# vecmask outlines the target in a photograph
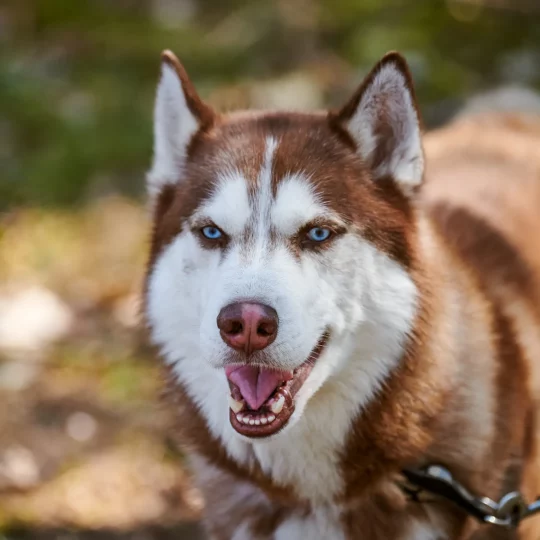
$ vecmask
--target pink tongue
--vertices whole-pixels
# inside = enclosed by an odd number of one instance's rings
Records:
[[[280,384],[293,378],[293,372],[279,371],[262,368],[258,366],[245,365],[243,366],[227,366],[225,370],[227,378],[236,385],[251,409],[255,410],[259,409],[262,405],[272,394]]]

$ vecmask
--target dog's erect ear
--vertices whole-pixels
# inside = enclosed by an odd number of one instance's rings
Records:
[[[412,80],[405,59],[397,53],[391,52],[384,56],[367,77],[349,102],[338,112],[338,121],[350,134],[357,146],[358,152],[370,168],[375,179],[391,177],[406,194],[422,183],[424,167],[424,161],[421,137],[420,120],[416,104]]]
[[[212,123],[214,116],[212,109],[201,100],[181,63],[171,51],[163,51],[162,56],[161,77],[158,85],[154,113],[154,153],[152,167],[147,176],[148,191],[152,199],[164,185],[176,183],[181,179],[189,145],[195,133]]]

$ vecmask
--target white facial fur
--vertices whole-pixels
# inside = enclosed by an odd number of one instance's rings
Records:
[[[194,214],[208,217],[232,236],[232,244],[224,254],[203,248],[188,227],[159,255],[149,279],[147,310],[155,342],[161,346],[165,360],[174,366],[174,371],[204,415],[213,434],[223,442],[230,455],[241,462],[248,462],[251,447],[261,466],[279,482],[298,484],[307,497],[320,501],[340,489],[336,451],[341,447],[354,417],[399,360],[402,344],[414,316],[416,297],[415,286],[406,272],[384,254],[355,234],[346,234],[321,254],[305,253],[297,260],[284,240],[316,216],[332,214],[318,199],[309,182],[300,175],[288,177],[279,187],[275,199],[264,184],[270,182],[271,158],[275,142],[270,138],[255,200],[250,203],[245,182],[240,173],[226,175],[218,181],[212,197]],[[228,386],[222,366],[228,349],[220,337],[216,322],[220,309],[233,302],[248,298],[265,303],[277,310],[280,322],[277,339],[267,350],[275,366],[291,370],[304,362],[324,331],[329,328],[332,338],[296,398],[296,409],[286,428],[267,441],[252,441],[239,436],[229,424],[227,406]],[[248,244],[236,235],[246,226],[256,233]],[[269,234],[272,227],[278,231],[278,239],[271,243]]]
[[[221,309],[229,304],[245,300],[254,301],[271,306],[278,312],[279,326],[277,338],[267,350],[269,361],[277,368],[293,370],[305,361],[328,325],[328,304],[318,287],[324,287],[324,283],[316,284],[317,276],[316,266],[305,260],[300,265],[283,241],[272,246],[270,239],[270,231],[272,227],[285,239],[291,236],[315,214],[322,216],[330,214],[318,201],[306,181],[297,181],[297,190],[302,206],[297,206],[296,212],[287,212],[291,200],[280,196],[280,191],[274,202],[271,190],[272,156],[277,142],[270,138],[267,142],[265,160],[259,177],[257,195],[251,205],[249,201],[246,182],[239,173],[233,176],[229,174],[220,180],[213,197],[195,213],[195,220],[200,220],[202,216],[209,218],[230,236],[233,242],[225,256],[216,258],[217,266],[211,279],[211,289],[207,286],[202,294],[205,307],[201,319],[200,343],[203,355],[214,367],[222,367],[229,350],[221,338],[217,329],[216,320]],[[242,233],[248,227],[252,232],[249,242],[244,242]],[[317,316],[311,317],[307,306],[311,306]],[[315,286],[306,288],[306,279]]]
[[[348,232],[320,253],[302,253],[298,259],[287,246],[287,239],[315,217],[339,218],[326,207],[301,171],[281,179],[274,198],[271,187],[272,160],[279,142],[269,137],[254,199],[248,196],[247,183],[239,170],[216,171],[214,194],[198,208],[192,218],[208,217],[232,237],[232,243],[224,253],[203,248],[185,223],[182,231],[157,257],[148,280],[147,314],[154,342],[160,346],[163,356],[205,418],[209,428],[233,459],[248,466],[255,459],[277,484],[293,485],[300,496],[324,505],[343,488],[338,466],[339,456],[354,418],[370,399],[400,359],[404,340],[414,319],[417,289],[405,269],[354,232]],[[222,366],[227,349],[219,335],[216,319],[220,309],[232,302],[249,299],[267,304],[276,309],[280,321],[277,339],[267,349],[273,365],[289,370],[304,362],[324,331],[330,329],[331,339],[297,396],[295,411],[285,429],[267,440],[253,440],[242,437],[230,426],[227,399],[229,389]],[[398,147],[376,173],[394,173],[406,184],[417,184],[421,175],[422,162],[417,119],[402,74],[393,66],[384,67],[368,88],[348,126],[364,157],[369,156],[377,146],[376,123],[381,106],[390,104],[390,115]],[[199,126],[187,107],[179,80],[171,69],[165,66],[157,97],[155,113],[155,158],[148,180],[150,194],[156,194],[162,185],[181,179],[188,144]],[[247,242],[242,233],[247,227],[252,234]],[[393,99],[377,101],[379,93]],[[278,232],[270,242],[270,229]]]

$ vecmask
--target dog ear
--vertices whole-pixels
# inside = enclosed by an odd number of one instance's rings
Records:
[[[424,168],[424,160],[421,136],[420,119],[416,103],[412,79],[405,59],[399,53],[391,52],[386,55],[373,69],[349,102],[340,110],[337,117],[339,122],[349,133],[356,144],[358,152],[369,167],[375,180],[382,178],[392,178],[404,193],[410,193],[422,183]]]
[[[152,199],[158,194],[164,185],[176,183],[181,179],[189,145],[194,135],[200,130],[212,123],[215,115],[212,109],[201,100],[181,63],[171,51],[166,50],[162,54],[161,77],[158,85],[154,111],[154,152],[152,166],[147,176],[147,185],[149,194]]]

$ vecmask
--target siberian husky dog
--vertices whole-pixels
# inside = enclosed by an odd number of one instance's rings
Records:
[[[534,361],[540,362],[540,176],[534,166],[520,168],[474,147],[488,133],[479,128],[452,145],[453,153],[444,156],[444,141],[439,145],[438,170],[424,185],[424,152],[419,115],[408,65],[398,53],[389,53],[374,68],[351,99],[340,110],[310,113],[247,111],[221,115],[201,100],[176,56],[164,52],[155,108],[154,157],[147,181],[154,226],[145,287],[145,314],[152,341],[160,350],[177,421],[176,428],[205,501],[204,524],[210,538],[228,540],[317,540],[321,539],[422,540],[508,538],[537,539],[529,520],[517,532],[499,531],[481,524],[441,497],[412,500],[402,488],[402,471],[435,463],[446,467],[471,493],[496,500],[509,491],[520,490],[529,501],[539,493],[535,409],[538,383]]]

